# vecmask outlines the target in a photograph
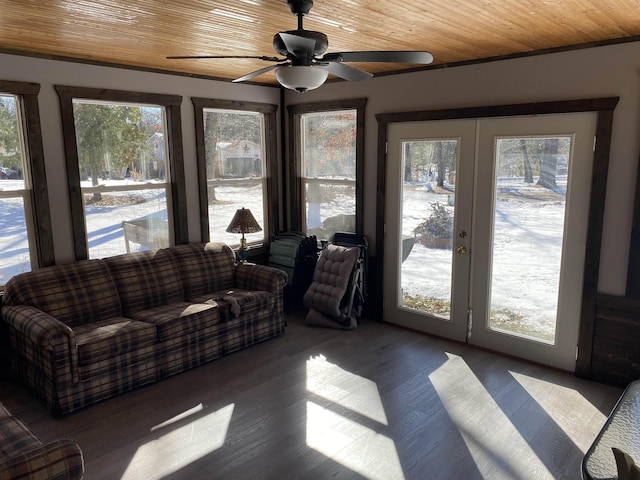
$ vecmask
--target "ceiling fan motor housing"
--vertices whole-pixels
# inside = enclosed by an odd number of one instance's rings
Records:
[[[300,37],[303,37],[315,41],[313,57],[320,56],[324,54],[328,47],[328,38],[324,33],[310,30],[289,30],[291,31],[280,32]],[[274,35],[273,40],[273,45],[276,52],[285,57],[289,57],[292,52],[288,52],[286,46],[282,40],[279,33]]]

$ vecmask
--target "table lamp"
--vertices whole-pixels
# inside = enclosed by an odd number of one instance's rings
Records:
[[[245,233],[253,233],[262,231],[262,229],[255,219],[250,210],[243,208],[237,210],[226,231],[229,233],[241,233],[242,237],[240,242],[240,246],[237,252],[237,256],[240,262],[244,263],[249,255],[249,250],[246,243]]]

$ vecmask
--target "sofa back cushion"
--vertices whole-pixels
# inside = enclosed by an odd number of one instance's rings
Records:
[[[136,312],[183,300],[183,290],[179,272],[167,249],[161,249],[156,251],[144,251],[124,254],[104,259],[114,280],[121,302],[123,316],[129,316]]]
[[[202,295],[234,287],[234,253],[228,245],[218,242],[178,245],[170,248],[171,253],[180,272],[183,284],[185,299],[190,299]]]
[[[56,318],[71,327],[121,315],[121,306],[117,290],[106,266],[102,260],[84,260],[68,264],[49,267],[13,276],[6,284],[3,301],[6,305],[27,305],[35,307]]]

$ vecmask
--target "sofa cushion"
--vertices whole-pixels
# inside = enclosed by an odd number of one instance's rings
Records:
[[[6,284],[3,299],[4,305],[27,305],[35,307],[54,317],[71,327],[121,315],[121,306],[116,287],[103,260],[86,260],[63,265],[54,266],[13,276]]]
[[[193,298],[191,302],[217,302],[220,307],[221,314],[224,321],[234,318],[249,316],[256,312],[268,310],[272,310],[274,306],[274,295],[270,292],[257,290],[253,291],[238,289],[230,289],[211,293],[213,294],[203,295]]]
[[[40,440],[25,426],[21,420],[12,416],[8,416],[0,419],[0,461],[4,462],[7,459],[11,458],[21,453],[37,447],[41,445]]]
[[[155,251],[144,251],[124,254],[104,259],[114,280],[122,305],[122,316],[131,317],[132,313],[183,300],[182,284],[179,272],[167,249],[162,249]]]
[[[146,310],[133,314],[132,318],[150,325],[153,325],[157,332],[157,337],[160,342],[173,338],[180,337],[199,330],[218,324],[221,320],[218,304],[214,301],[205,303],[198,303],[180,302]]]
[[[76,327],[74,331],[78,348],[79,365],[89,365],[120,354],[138,350],[156,343],[156,331],[153,325],[127,318],[116,317]]]
[[[178,245],[170,248],[171,253],[180,272],[184,290],[184,298],[188,299],[211,292],[232,288],[234,284],[234,254],[229,246],[223,243],[212,242],[208,243]]]

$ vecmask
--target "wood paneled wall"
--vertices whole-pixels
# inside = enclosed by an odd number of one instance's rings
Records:
[[[625,387],[631,381],[640,378],[640,300],[608,295],[597,295],[596,310],[590,372],[589,377],[594,380],[621,387]]]

